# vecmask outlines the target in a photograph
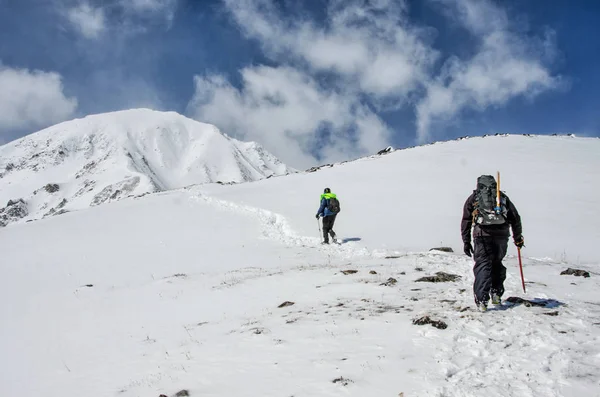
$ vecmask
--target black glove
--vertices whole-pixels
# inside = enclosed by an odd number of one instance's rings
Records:
[[[466,242],[465,244],[464,242],[464,252],[467,256],[471,257],[473,252],[473,248],[470,242]]]
[[[320,214],[316,214],[316,219],[319,219],[320,218]]]
[[[524,245],[524,240],[523,236],[515,236],[514,240],[514,244],[519,248],[522,248]]]

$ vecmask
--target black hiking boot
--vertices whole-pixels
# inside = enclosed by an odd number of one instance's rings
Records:
[[[333,243],[338,243],[338,241],[336,237],[336,233],[333,231],[331,231],[330,234],[333,241]]]

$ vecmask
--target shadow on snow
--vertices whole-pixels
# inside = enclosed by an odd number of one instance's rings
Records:
[[[506,310],[511,309],[520,305],[523,305],[527,307],[539,307],[549,309],[557,308],[566,304],[554,299],[550,299],[534,298],[529,300],[517,297],[510,297],[503,301],[503,305],[496,306],[489,309],[496,310]]]

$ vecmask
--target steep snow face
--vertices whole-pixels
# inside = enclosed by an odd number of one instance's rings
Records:
[[[256,143],[240,142],[221,133],[216,127],[192,120],[173,112],[160,112],[143,109],[138,109],[90,116],[59,124],[0,147],[0,205],[12,200],[24,199],[28,210],[22,218],[4,216],[0,221],[4,223],[33,219],[117,200],[129,196],[183,187],[192,184],[216,182],[244,182],[287,173],[291,170]]]

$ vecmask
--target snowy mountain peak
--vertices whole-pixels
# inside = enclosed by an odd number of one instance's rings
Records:
[[[195,121],[173,112],[162,112],[145,109],[134,109],[90,116],[58,124],[0,147],[0,203],[13,202],[0,212],[0,224],[6,224],[20,219],[8,213],[25,214],[22,219],[27,220],[109,202],[130,196],[184,187],[193,184],[217,182],[230,183],[253,181],[275,175],[287,174],[291,170],[257,143],[238,141],[220,132],[215,126]],[[18,202],[21,210],[10,210]],[[26,206],[21,203],[18,199],[24,199]],[[46,189],[49,184],[57,188]]]

